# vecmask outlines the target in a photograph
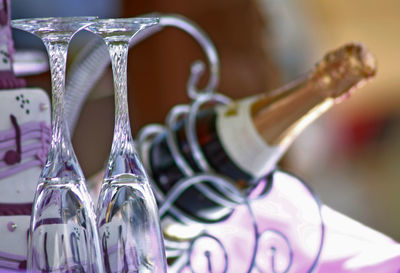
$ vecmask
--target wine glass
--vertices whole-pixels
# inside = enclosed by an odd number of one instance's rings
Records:
[[[93,205],[88,192],[83,174],[73,150],[64,112],[64,98],[66,59],[69,42],[76,33],[92,23],[95,17],[63,17],[61,18],[41,18],[12,20],[12,27],[32,33],[41,38],[48,52],[51,72],[52,88],[52,140],[46,163],[42,171],[36,191],[33,205],[28,244],[28,255],[27,266],[29,271],[34,272],[103,272],[103,266],[100,246]]]
[[[163,237],[161,231],[157,207],[154,196],[151,190],[148,177],[136,151],[131,133],[128,109],[127,90],[127,60],[130,40],[141,31],[158,23],[158,18],[143,18],[100,19],[86,28],[86,29],[102,37],[106,44],[110,55],[113,73],[115,94],[115,123],[112,147],[98,202],[97,213],[97,220],[104,260],[104,267],[107,272],[149,272],[153,273],[166,272],[166,261]]]

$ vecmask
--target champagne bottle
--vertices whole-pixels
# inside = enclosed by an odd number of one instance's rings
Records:
[[[370,52],[362,44],[349,44],[327,54],[310,73],[274,91],[243,99],[227,106],[218,106],[208,109],[199,111],[196,121],[196,132],[202,152],[210,165],[215,172],[227,176],[236,181],[236,186],[243,190],[251,190],[259,180],[273,171],[277,163],[289,146],[300,132],[309,124],[336,103],[340,102],[348,97],[351,92],[375,75],[375,61]],[[176,182],[184,176],[174,161],[168,146],[165,134],[160,134],[153,141],[148,155],[152,176],[158,188],[167,193]],[[228,217],[231,209],[223,208],[201,194],[196,188],[191,187],[181,195],[174,205],[199,221],[214,222]],[[174,130],[180,151],[194,170],[199,171],[190,150],[185,133],[184,121],[180,121]]]

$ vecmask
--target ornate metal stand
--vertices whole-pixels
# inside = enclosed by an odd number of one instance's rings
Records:
[[[189,105],[178,105],[171,109],[164,125],[153,124],[142,129],[137,138],[137,146],[149,174],[151,176],[148,159],[148,152],[152,139],[159,134],[166,132],[168,145],[174,159],[184,176],[166,195],[153,182],[153,191],[160,205],[159,209],[160,217],[170,213],[181,222],[172,225],[178,231],[165,230],[166,248],[170,266],[168,272],[312,272],[316,267],[323,244],[325,231],[320,209],[320,203],[302,181],[288,174],[278,170],[261,180],[258,187],[248,195],[241,193],[234,185],[230,178],[214,172],[201,151],[195,131],[196,114],[202,106],[209,103],[224,104],[230,103],[231,99],[215,91],[219,80],[219,60],[214,45],[204,32],[192,22],[180,16],[153,14],[160,18],[159,26],[151,28],[151,32],[144,32],[139,41],[167,26],[177,27],[188,33],[197,40],[205,52],[209,66],[210,76],[208,83],[202,90],[197,87],[198,81],[205,69],[205,65],[200,61],[194,62],[191,68],[191,74],[187,83],[187,93],[193,102]],[[81,106],[95,83],[109,62],[108,58],[104,58],[106,49],[97,43],[92,43],[84,50],[70,71],[70,76],[67,80],[67,112],[70,128],[74,128]],[[175,200],[191,187],[195,187],[203,194],[221,206],[231,209],[232,213],[228,219],[217,223],[207,224],[198,221],[175,206]],[[180,152],[172,129],[182,116],[186,116],[185,131],[190,149],[200,172],[195,171]]]
[[[185,177],[177,182],[166,196],[153,182],[153,191],[160,204],[159,212],[161,217],[168,213],[173,214],[183,225],[177,223],[177,232],[171,235],[165,230],[167,257],[175,259],[170,268],[171,272],[226,272],[313,272],[321,252],[324,236],[324,227],[321,215],[319,202],[301,180],[278,170],[262,180],[257,188],[250,195],[245,196],[236,189],[230,178],[214,173],[203,156],[195,132],[195,116],[201,105],[209,102],[228,103],[230,99],[220,94],[211,92],[201,93],[197,91],[194,96],[190,95],[193,99],[192,105],[178,105],[173,108],[167,118],[165,126],[157,125],[149,125],[142,129],[138,137],[137,144],[145,165],[151,175],[147,154],[152,140],[158,134],[167,132],[167,142],[175,160]],[[200,192],[224,207],[232,208],[234,211],[228,219],[216,224],[203,224],[185,213],[173,204],[189,187],[196,187]],[[201,172],[194,171],[179,150],[172,129],[181,115],[188,115],[185,129],[191,151]],[[185,233],[185,224],[190,231],[197,230],[197,234],[189,238],[179,238],[179,234]],[[245,254],[236,248],[237,243],[246,249]],[[198,269],[202,265],[207,264],[208,268]],[[306,243],[303,238],[309,239]]]
[[[148,159],[149,148],[153,138],[166,131],[168,146],[176,163],[185,177],[178,181],[166,196],[153,182],[153,191],[160,205],[160,218],[169,212],[184,225],[177,224],[177,234],[170,235],[165,229],[167,255],[172,261],[169,270],[173,272],[312,272],[317,264],[322,248],[324,236],[324,226],[321,215],[319,202],[302,181],[284,172],[276,171],[261,181],[258,187],[249,195],[244,196],[234,185],[235,183],[228,177],[215,173],[209,165],[200,148],[195,130],[196,115],[203,105],[211,103],[224,104],[230,103],[231,99],[215,91],[219,78],[219,64],[217,52],[208,37],[194,25],[181,18],[168,17],[167,21],[172,25],[183,29],[196,38],[206,53],[210,67],[210,79],[205,89],[199,90],[196,84],[206,68],[201,61],[197,61],[192,65],[191,74],[187,84],[187,94],[192,100],[191,105],[178,105],[172,108],[166,119],[166,125],[148,125],[141,130],[137,139],[138,150],[150,175],[151,171]],[[234,211],[228,219],[216,224],[206,224],[198,221],[178,208],[174,203],[189,187],[196,187],[200,192],[220,205]],[[190,149],[197,166],[201,171],[196,173],[180,152],[173,129],[182,116],[186,116],[185,131]],[[178,236],[186,229],[197,230],[197,234],[185,238]],[[270,209],[272,207],[279,208],[286,218]],[[247,250],[242,253],[236,246],[241,245]],[[308,237],[308,242],[301,241]],[[232,234],[232,229],[237,229]]]

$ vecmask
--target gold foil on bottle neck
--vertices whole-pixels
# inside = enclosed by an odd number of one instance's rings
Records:
[[[340,102],[349,97],[350,93],[361,86],[375,75],[376,71],[375,60],[373,56],[363,45],[354,43],[344,46],[325,55],[325,56],[307,76],[290,83],[282,88],[260,96],[252,105],[250,112],[255,126],[257,130],[267,143],[272,146],[281,145],[288,146],[301,131],[309,124],[327,110],[334,104]]]
[[[346,99],[352,91],[359,88],[360,84],[364,84],[368,80],[376,74],[376,63],[372,54],[368,51],[364,45],[360,44],[352,43],[326,54],[322,60],[318,63],[313,71],[309,75],[309,79],[310,83],[316,85],[325,96],[340,100],[343,95]]]

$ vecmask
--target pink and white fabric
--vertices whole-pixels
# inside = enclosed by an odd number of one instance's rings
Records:
[[[181,266],[171,268],[173,272],[226,272],[233,273],[252,272],[276,272],[299,273],[313,272],[328,273],[400,273],[400,245],[386,236],[363,225],[319,203],[312,193],[301,180],[281,171],[276,171],[268,183],[269,190],[264,194],[259,195],[255,193],[248,205],[239,206],[228,220],[222,223],[207,225],[206,232],[193,240],[187,252],[177,261]]]

